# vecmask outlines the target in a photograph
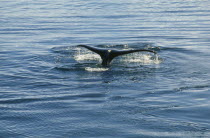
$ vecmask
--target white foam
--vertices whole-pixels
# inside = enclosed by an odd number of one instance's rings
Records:
[[[153,61],[154,61],[154,64],[159,64],[163,61],[162,60],[158,58],[160,57],[156,54],[155,53],[155,57]]]
[[[79,55],[76,55],[75,54],[74,59],[78,61],[89,60],[100,60],[100,56],[96,54],[77,54]]]
[[[109,68],[98,68],[86,67],[85,70],[91,72],[100,72],[109,70]]]
[[[85,50],[82,50],[79,48],[76,49],[77,51],[74,56],[74,59],[78,61],[91,60],[96,60],[100,61],[101,59],[99,55],[95,53]]]
[[[158,54],[157,56],[156,54],[154,58],[152,55],[144,54],[139,55],[141,54],[136,54],[138,55],[127,56],[121,59],[121,61],[125,62],[134,63],[150,64],[160,64],[161,62],[162,61],[158,58]]]
[[[125,55],[120,57],[120,58],[117,59],[121,61],[119,62],[133,63],[150,64],[159,64],[162,62],[161,58],[160,60],[157,54],[153,55],[149,54],[136,53],[132,53],[132,54]],[[101,62],[101,57],[97,54],[87,50],[82,50],[79,48],[75,50],[77,50],[77,51],[74,56],[74,59],[78,61],[78,62],[88,60],[94,60],[100,62]],[[89,69],[89,72],[90,70],[94,71],[97,69],[92,68],[94,69]],[[104,70],[104,68],[101,69],[103,70],[100,70],[98,67],[97,70],[101,71]],[[114,60],[116,60],[115,58]]]

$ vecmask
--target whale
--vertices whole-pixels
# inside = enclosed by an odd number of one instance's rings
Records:
[[[102,60],[102,64],[101,62],[102,66],[106,67],[109,66],[110,66],[111,61],[116,57],[127,54],[137,52],[150,52],[156,54],[158,54],[154,51],[145,49],[124,50],[111,49],[105,48],[100,48],[92,46],[84,45],[77,45],[77,47],[82,47],[87,49],[98,54],[98,56],[99,54]]]

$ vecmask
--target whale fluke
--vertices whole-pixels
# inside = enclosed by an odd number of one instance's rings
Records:
[[[98,54],[99,54],[102,60],[102,65],[105,66],[109,66],[111,62],[115,57],[126,54],[137,52],[150,52],[156,54],[156,52],[151,50],[142,49],[132,50],[117,50],[102,48],[95,47],[91,46],[83,45],[77,45],[77,47],[83,47],[89,49],[89,50],[94,52]]]

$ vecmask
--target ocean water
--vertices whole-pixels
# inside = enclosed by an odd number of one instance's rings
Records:
[[[123,138],[146,137],[210,137],[210,34],[210,0],[172,0],[168,1],[162,0],[146,0],[142,1],[134,0],[109,0],[103,1],[91,0],[87,1],[77,0],[0,0],[0,138],[13,137],[17,138],[28,137],[58,138],[119,137]],[[118,57],[114,59],[110,67],[105,68],[100,65],[101,60],[99,56],[84,48],[75,47],[79,44],[83,44],[114,49],[150,49],[156,51],[157,55],[141,52]]]

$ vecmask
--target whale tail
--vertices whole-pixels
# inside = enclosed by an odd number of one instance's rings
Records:
[[[142,49],[132,50],[112,50],[103,48],[99,48],[91,46],[83,45],[76,45],[79,47],[83,47],[89,49],[89,50],[94,52],[100,55],[100,56],[102,60],[102,65],[105,66],[109,66],[111,62],[114,58],[118,56],[127,54],[137,52],[150,52],[156,54],[156,52],[151,50]]]

